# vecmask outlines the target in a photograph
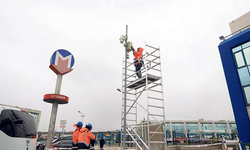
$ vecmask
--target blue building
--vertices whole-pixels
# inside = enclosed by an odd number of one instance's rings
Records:
[[[250,143],[250,125],[248,109],[250,113],[250,28],[249,24],[243,28],[238,30],[227,37],[220,37],[221,40],[223,40],[219,45],[219,50],[223,67],[226,80],[233,110],[238,131],[239,137],[243,144]],[[243,20],[245,19],[240,19]]]

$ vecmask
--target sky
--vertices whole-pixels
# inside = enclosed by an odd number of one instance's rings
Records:
[[[48,131],[48,127],[52,105],[43,101],[44,94],[54,93],[57,76],[49,67],[52,54],[59,49],[65,49],[71,52],[75,59],[73,71],[63,76],[61,94],[69,96],[69,103],[58,107],[56,126],[56,130],[60,131],[60,120],[67,120],[66,131],[74,130],[73,125],[82,119],[78,111],[84,113],[83,124],[91,123],[94,131],[115,130],[121,128],[121,94],[116,89],[122,87],[122,61],[124,57],[124,48],[119,42],[120,36],[125,34],[128,24],[128,37],[135,47],[145,47],[145,43],[156,47],[160,47],[161,53],[163,85],[164,89],[165,113],[166,120],[197,120],[202,118],[206,120],[234,120],[234,116],[218,49],[220,41],[219,36],[230,34],[229,23],[249,11],[250,1],[246,0],[131,0],[124,1],[116,0],[36,0],[0,0],[0,50],[1,54],[0,73],[0,103],[15,106],[23,107],[41,111],[41,119],[38,131]]]

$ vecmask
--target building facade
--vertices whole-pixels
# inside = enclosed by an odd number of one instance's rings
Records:
[[[188,144],[189,141],[191,144],[200,143],[210,143],[219,142],[223,139],[221,139],[222,135],[228,140],[233,139],[237,136],[238,136],[238,133],[235,121],[227,121],[223,120],[217,121],[213,121],[201,119],[193,121],[188,120],[184,121],[185,120],[167,120],[165,125],[168,145],[171,145],[180,143],[184,143]],[[121,131],[119,130],[112,130],[110,131],[104,131],[92,132],[96,137],[96,144],[98,145],[101,138],[105,139],[106,146],[120,146],[121,140]],[[39,132],[37,136],[43,138],[47,136],[47,132]],[[72,136],[72,132],[66,132],[65,131],[64,136]],[[62,132],[58,132],[54,134],[58,137],[62,136]],[[137,131],[140,133],[141,138],[143,138],[143,128],[141,128],[141,131]],[[131,142],[130,144],[127,144],[127,146],[131,147],[135,146],[135,144]],[[133,141],[131,137],[129,135],[126,137],[129,141]]]
[[[238,25],[242,25],[244,23],[245,27],[241,29],[230,29],[233,31],[237,30],[237,31],[226,37],[221,36],[220,39],[223,40],[219,45],[219,50],[224,71],[227,84],[232,106],[239,135],[240,140],[243,144],[250,143],[250,124],[249,120],[250,108],[250,27],[250,20],[247,24],[246,16],[250,17],[250,13],[245,14],[247,15],[243,15],[244,19],[238,19],[234,21],[234,27],[238,27]],[[243,20],[245,22],[240,22]]]
[[[235,139],[238,134],[238,133],[235,121],[227,121],[223,120],[217,121],[210,121],[202,119],[197,120],[199,121],[166,121],[166,125],[167,139],[168,142],[176,142],[183,143],[188,142],[197,143],[202,142],[221,141],[223,136],[227,139]]]
[[[215,121],[200,119],[198,120],[193,120],[195,121],[187,120],[188,121],[180,120],[167,120],[165,124],[166,129],[167,141],[169,144],[186,143],[190,142],[191,143],[210,143],[222,141],[222,136],[224,136],[226,140],[231,140],[236,138],[237,135],[238,137],[238,132],[235,121],[224,121],[226,120]],[[111,131],[93,132],[95,133],[97,142],[99,141],[101,137],[103,137],[107,143],[107,145],[119,145],[121,136],[119,130],[114,130],[116,131]],[[143,131],[137,131],[142,135]],[[129,136],[126,138],[130,138]],[[143,128],[140,129],[143,130]],[[133,144],[130,145],[133,146]]]

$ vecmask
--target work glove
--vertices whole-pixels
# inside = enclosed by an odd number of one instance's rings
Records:
[[[131,48],[133,51],[134,53],[135,50],[132,45]]]

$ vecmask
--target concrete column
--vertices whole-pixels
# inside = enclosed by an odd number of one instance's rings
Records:
[[[214,122],[212,123],[213,125],[214,137],[217,138],[216,130]]]
[[[200,134],[201,130],[201,123],[202,122],[198,121],[198,131]]]
[[[187,133],[186,122],[184,122],[184,129],[185,137],[187,137]]]
[[[171,131],[169,131],[172,139],[173,141],[173,133],[172,135],[173,130],[172,126],[172,122],[169,123],[170,127],[169,130]]]
[[[202,135],[201,126],[201,121],[200,120],[202,119],[199,119],[198,124],[199,134],[200,142],[201,142],[202,136],[201,133]]]
[[[229,125],[229,121],[227,121],[227,129],[229,136],[230,140],[232,138],[231,133],[230,126]]]
[[[58,102],[54,101],[52,105],[52,107],[50,119],[48,134],[46,148],[49,149],[51,148],[53,139],[54,139],[54,133],[56,121],[58,106]],[[58,74],[57,79],[55,91],[55,94],[60,94],[62,79],[63,76]]]

